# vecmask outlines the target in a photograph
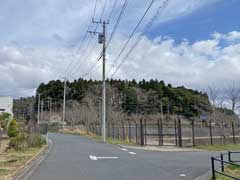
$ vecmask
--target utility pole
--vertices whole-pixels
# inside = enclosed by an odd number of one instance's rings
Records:
[[[43,116],[44,106],[44,101],[42,99],[41,104],[41,110],[40,115],[41,119],[43,119],[42,116]]]
[[[41,95],[42,94],[38,93],[38,119],[37,123],[39,124],[40,120],[40,107]]]
[[[52,98],[50,97],[48,97],[48,101],[49,109],[49,120],[50,122],[52,111]]]
[[[105,79],[106,81],[105,73],[106,53],[106,25],[109,24],[109,21],[106,22],[105,19],[103,22],[102,20],[98,21],[94,21],[94,19],[93,18],[92,23],[98,24],[102,24],[103,27],[103,31],[101,32],[92,31],[88,31],[89,33],[94,35],[98,34],[99,45],[100,44],[104,45],[103,46],[102,55],[103,60],[102,71],[102,109],[101,107],[102,111],[102,134],[103,142],[107,141],[106,140],[106,84]]]
[[[66,84],[67,80],[65,76],[64,81],[64,89],[63,102],[63,115],[62,120],[64,124],[65,121],[65,117],[66,103]]]

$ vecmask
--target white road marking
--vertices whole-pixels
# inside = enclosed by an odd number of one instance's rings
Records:
[[[182,177],[186,177],[186,174],[181,174],[178,176]]]
[[[90,159],[95,161],[101,159],[117,159],[120,157],[99,157],[91,155],[89,157]]]
[[[120,148],[122,149],[121,150],[126,151],[128,150],[124,148]]]
[[[134,152],[128,152],[129,154],[136,155],[136,153]]]

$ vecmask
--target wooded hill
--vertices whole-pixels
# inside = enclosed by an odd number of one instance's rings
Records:
[[[183,115],[188,117],[199,116],[204,113],[211,113],[211,106],[207,94],[205,93],[183,87],[174,87],[170,84],[165,85],[164,81],[152,80],[148,81],[144,80],[138,82],[134,80],[129,81],[127,80],[111,80],[106,81],[107,87],[107,104],[119,111],[129,114],[136,113],[157,113],[163,111],[163,113],[176,114]],[[69,101],[74,100],[79,102],[90,103],[90,98],[92,105],[98,106],[101,101],[101,81],[91,80],[79,79],[72,82],[67,81],[67,100]],[[36,92],[41,94],[41,98],[46,101],[49,97],[53,99],[53,103],[57,104],[61,107],[63,96],[64,83],[59,80],[51,81],[47,84],[41,83]]]

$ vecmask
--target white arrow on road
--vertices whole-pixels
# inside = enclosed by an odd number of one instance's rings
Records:
[[[117,159],[120,157],[99,157],[91,155],[89,157],[90,159],[95,161],[101,159]]]

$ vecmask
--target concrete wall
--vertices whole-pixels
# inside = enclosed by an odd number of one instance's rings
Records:
[[[12,115],[13,115],[13,98],[11,97],[6,97],[0,96],[0,113],[4,112],[9,113]]]

